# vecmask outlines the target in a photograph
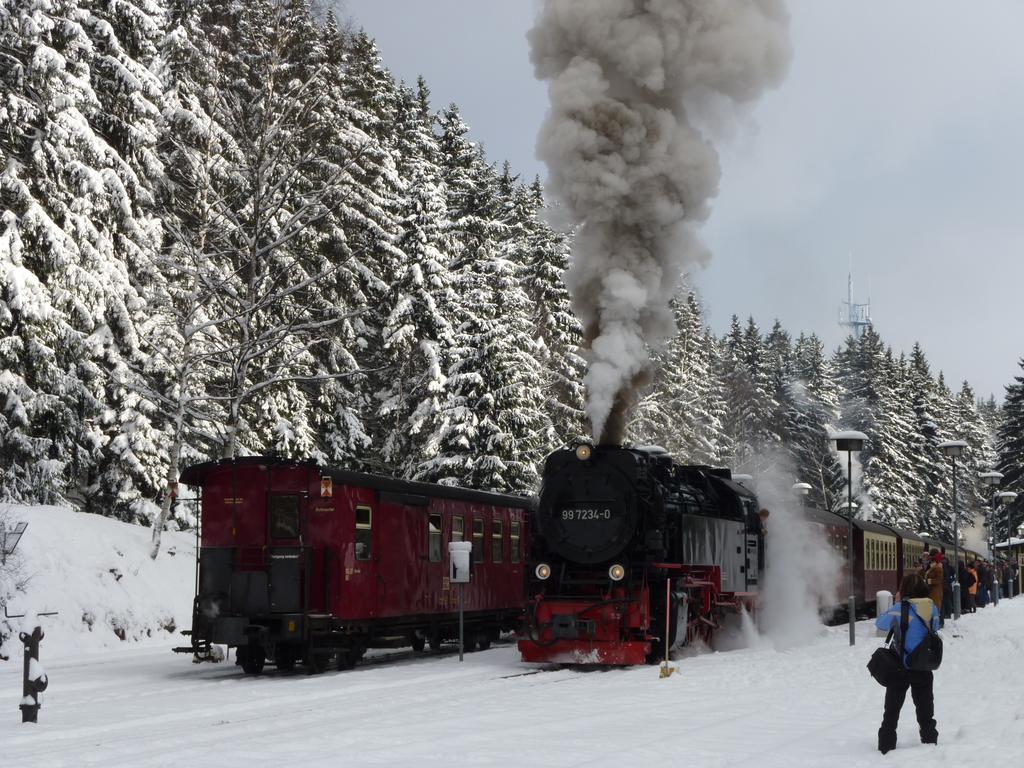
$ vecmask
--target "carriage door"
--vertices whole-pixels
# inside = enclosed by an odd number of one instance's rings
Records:
[[[380,526],[377,504],[357,503],[352,509],[352,514],[347,524],[352,526],[350,531],[352,546],[344,555],[342,593],[342,614],[351,619],[368,619],[377,616],[377,578],[376,565],[379,560],[382,544],[377,533]]]
[[[305,550],[302,545],[300,505],[300,496],[296,494],[271,494],[268,498],[268,538],[267,555],[268,587],[270,611],[276,613],[291,613],[302,612],[304,605],[304,582]]]

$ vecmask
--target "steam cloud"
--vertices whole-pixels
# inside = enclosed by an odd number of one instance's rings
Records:
[[[572,265],[565,276],[589,351],[587,410],[597,442],[621,443],[629,411],[649,378],[650,351],[674,332],[669,304],[684,271],[703,264],[710,258],[695,229],[709,215],[708,201],[716,195],[720,173],[717,151],[697,125],[719,124],[731,106],[752,102],[764,89],[780,83],[789,59],[788,16],[782,0],[546,0],[528,37],[536,76],[549,81],[550,110],[539,135],[538,154],[550,169],[549,187],[576,228]]]

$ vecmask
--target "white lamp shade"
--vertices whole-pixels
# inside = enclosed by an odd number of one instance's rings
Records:
[[[955,458],[961,457],[966,452],[968,445],[965,441],[959,440],[951,440],[940,443],[937,447],[946,457]]]

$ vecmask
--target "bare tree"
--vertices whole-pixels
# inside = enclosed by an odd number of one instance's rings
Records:
[[[191,101],[190,130],[170,131],[181,166],[170,176],[178,209],[168,220],[168,243],[161,268],[175,276],[173,295],[167,296],[157,358],[163,362],[159,376],[146,376],[145,394],[171,412],[169,460],[159,516],[153,522],[151,556],[156,558],[175,495],[182,454],[189,435],[201,433],[224,459],[237,455],[246,406],[262,395],[289,384],[313,393],[320,384],[350,375],[351,371],[328,370],[319,364],[318,348],[329,345],[333,326],[352,316],[329,286],[346,260],[341,249],[324,249],[321,222],[342,207],[353,183],[350,170],[362,150],[358,138],[340,147],[331,135],[339,130],[322,112],[324,67],[319,65],[298,79],[286,60],[288,37],[281,28],[285,15],[279,10],[275,17],[278,27],[267,32],[272,43],[250,81],[259,85],[254,89],[211,85]]]

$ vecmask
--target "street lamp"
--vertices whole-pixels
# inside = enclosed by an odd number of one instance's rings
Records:
[[[992,591],[991,598],[994,605],[998,604],[999,595],[998,582],[998,570],[996,566],[996,545],[997,541],[995,528],[998,494],[993,492],[989,518],[990,551],[992,582]],[[998,485],[1003,478],[1003,473],[994,471],[979,473],[979,478],[983,485],[991,487]]]
[[[1008,507],[1014,503],[1018,495],[1016,492],[1008,491],[1002,491],[997,494],[999,501],[1004,507]],[[1008,525],[1007,532],[1008,547],[1011,534]],[[1011,556],[1008,548],[1008,558]],[[1009,514],[1008,511],[1004,513],[1007,514],[1007,519]],[[1011,596],[1009,591],[1007,597]],[[994,538],[994,545],[995,543],[995,536]]]
[[[751,489],[753,478],[751,474],[735,473],[731,477],[732,481],[746,488]]]
[[[853,537],[853,512],[854,508],[852,500],[852,453],[861,451],[867,439],[865,434],[855,431],[844,431],[830,435],[830,440],[836,443],[836,451],[846,451],[848,455],[848,498],[847,502],[848,524],[848,560],[849,582],[848,608],[849,620],[849,640],[852,647],[855,643],[855,591]]]
[[[959,581],[959,536],[956,487],[957,480],[956,467],[956,459],[964,455],[968,447],[967,442],[960,440],[944,441],[938,445],[938,449],[946,456],[951,458],[953,474],[952,497],[952,507],[954,530],[954,569],[953,592],[953,620],[959,620],[961,613],[960,593],[961,589]]]

